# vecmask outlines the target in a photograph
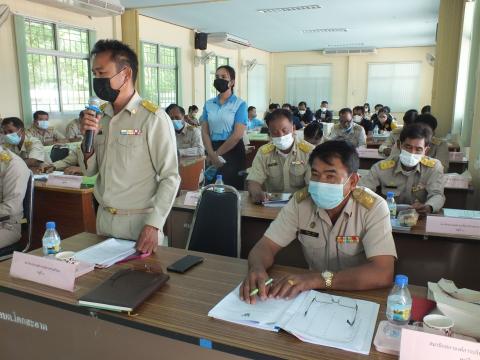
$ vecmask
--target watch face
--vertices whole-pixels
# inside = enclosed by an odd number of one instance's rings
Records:
[[[325,271],[322,273],[322,277],[324,277],[326,279],[331,278],[333,275],[333,273],[329,271]]]

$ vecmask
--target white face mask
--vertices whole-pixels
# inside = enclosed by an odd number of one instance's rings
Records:
[[[299,114],[302,115],[304,115],[306,112],[306,110],[299,110]]]
[[[47,130],[49,126],[49,121],[47,120],[39,120],[38,123],[38,127],[41,129]]]
[[[417,165],[420,162],[424,155],[422,154],[414,154],[402,149],[399,158],[402,164],[407,167],[413,167]]]
[[[284,150],[282,151],[289,149],[292,145],[294,141],[292,133],[279,137],[272,137],[272,143],[280,150]]]
[[[321,111],[324,112],[326,112],[327,108],[325,107],[321,107]]]
[[[362,119],[363,118],[359,115],[354,115],[353,117],[353,121],[356,123],[360,123]]]

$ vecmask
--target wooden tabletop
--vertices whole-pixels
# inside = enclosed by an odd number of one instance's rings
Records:
[[[44,181],[35,181],[35,188],[54,192],[70,193],[75,194],[86,194],[95,192],[93,187],[83,187],[78,189],[72,188],[63,187],[47,185],[48,184]]]
[[[134,317],[99,310],[98,318],[119,323],[115,319],[121,318],[126,325],[153,332],[157,329],[165,330],[178,337],[187,336],[211,340],[216,345],[249,351],[252,357],[270,357],[288,359],[366,359],[366,356],[301,342],[293,336],[283,332],[275,333],[233,324],[207,317],[208,311],[242,281],[248,268],[246,260],[192,252],[203,257],[205,261],[185,274],[169,273],[170,281],[136,310],[138,315]],[[76,305],[78,299],[119,269],[146,263],[151,266],[161,266],[165,270],[166,266],[184,256],[187,252],[181,249],[161,248],[155,255],[143,260],[136,260],[126,264],[116,265],[108,269],[96,270],[77,279],[76,289],[73,293],[9,277],[10,261],[0,263],[0,292],[3,288],[14,289],[13,293],[19,296],[25,296],[21,292],[58,302],[71,311],[82,311]],[[385,319],[386,298],[390,289],[382,289],[373,291],[355,292],[335,292],[337,294],[376,302],[380,304],[379,321]],[[66,250],[77,251],[103,239],[96,235],[84,233],[62,241],[62,247]],[[300,273],[306,270],[279,266],[275,266],[271,272],[272,276],[278,277],[288,273]],[[395,356],[378,353],[373,346],[368,359],[395,359]],[[409,286],[413,295],[424,297],[427,289],[421,287]],[[35,251],[38,256],[41,251]]]

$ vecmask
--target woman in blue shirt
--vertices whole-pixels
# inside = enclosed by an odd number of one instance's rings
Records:
[[[235,84],[235,70],[228,65],[224,65],[217,68],[215,77],[214,86],[220,94],[216,97],[206,101],[200,121],[201,121],[203,142],[206,149],[209,161],[218,169],[218,174],[223,175],[223,182],[227,185],[231,185],[238,189],[243,189],[243,177],[238,174],[245,169],[245,147],[242,139],[246,129],[248,117],[246,103],[232,92]]]

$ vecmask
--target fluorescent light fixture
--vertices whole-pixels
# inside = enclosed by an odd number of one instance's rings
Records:
[[[353,47],[361,47],[365,45],[363,42],[359,42],[361,43],[346,43],[336,44],[332,44],[326,45],[329,47],[338,47],[342,48]]]
[[[302,30],[302,33],[307,33],[305,34],[314,33],[325,33],[342,32],[346,32],[349,30],[346,28],[320,28],[316,29],[306,29]]]
[[[322,6],[315,4],[311,5],[305,5],[289,7],[269,8],[263,9],[259,9],[257,10],[258,12],[267,14],[268,13],[272,13],[289,12],[307,10],[315,10],[320,9],[323,7]]]

